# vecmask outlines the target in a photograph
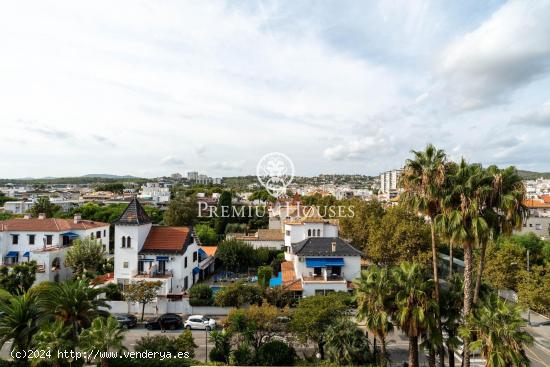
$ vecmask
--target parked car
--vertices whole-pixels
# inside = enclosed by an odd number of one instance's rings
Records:
[[[203,315],[192,315],[188,317],[188,318],[185,322],[184,327],[187,329],[212,330],[215,329],[216,325],[216,321]]]
[[[118,322],[121,327],[128,328],[132,328],[136,326],[137,324],[137,317],[131,314],[116,314],[114,315]]]
[[[176,314],[171,313],[167,313],[157,317],[147,320],[145,326],[148,330],[159,329],[161,328],[161,322],[165,329],[173,330],[179,328],[183,326],[183,321],[182,317]]]

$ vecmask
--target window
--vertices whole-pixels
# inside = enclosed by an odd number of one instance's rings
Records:
[[[188,264],[188,260],[186,256],[184,259],[184,268],[187,268]]]
[[[34,245],[35,243],[35,236],[36,235],[32,234],[30,235],[29,236],[29,245]]]
[[[124,262],[123,263],[123,268],[127,269],[128,267],[129,266],[127,261],[126,261]]]
[[[320,237],[321,235],[321,233],[320,229],[317,229],[317,237]]]
[[[196,250],[193,254],[193,262],[196,262],[197,260],[197,254]]]
[[[106,230],[103,230],[103,236],[106,237]]]
[[[131,239],[128,235],[127,240],[127,248],[130,248],[131,246]]]
[[[13,234],[12,237],[12,244],[16,245],[17,244],[18,244],[19,235],[15,234]]]
[[[290,230],[287,230],[286,233],[287,236],[290,236]]]
[[[542,229],[542,225],[539,223],[538,222],[535,226],[536,230],[541,230]]]
[[[53,236],[51,235],[46,235],[46,244],[48,245],[52,245]]]
[[[122,238],[122,246],[120,247],[125,248],[126,246],[126,238],[124,235]]]
[[[308,237],[311,237],[311,229],[308,229]]]
[[[184,290],[187,290],[188,288],[188,277],[187,275],[184,279]]]
[[[101,237],[101,231],[97,231],[96,234],[96,238],[100,239]]]
[[[93,241],[94,237],[94,233],[92,233],[94,232],[90,233],[90,239],[92,239]]]

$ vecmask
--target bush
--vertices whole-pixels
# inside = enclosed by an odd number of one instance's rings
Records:
[[[104,288],[107,300],[116,301],[121,301],[124,299],[123,295],[120,290],[118,285],[117,284],[109,283]]]
[[[277,340],[273,340],[266,343],[259,348],[257,355],[256,361],[259,365],[270,366],[286,366],[293,365],[296,358],[296,353],[294,348],[281,341]]]
[[[243,366],[254,365],[255,363],[253,352],[250,348],[246,343],[241,343],[237,348],[237,349],[232,351],[229,360],[229,364],[234,365]]]
[[[227,363],[226,357],[225,353],[221,350],[217,348],[213,348],[209,353],[209,360],[213,362],[216,362]]]
[[[205,284],[195,284],[190,288],[189,293],[189,301],[191,306],[208,306],[212,305],[214,301],[213,296],[213,292],[209,285]]]
[[[266,289],[269,286],[270,280],[273,274],[272,271],[272,267],[270,266],[260,266],[258,270],[258,282],[262,289]]]
[[[166,358],[162,360],[158,359],[134,359],[118,358],[108,359],[108,366],[111,367],[186,367],[191,365],[192,360],[189,357],[188,359],[182,358]]]
[[[137,340],[134,349],[137,352],[143,352],[147,351],[158,352],[174,352],[173,340],[166,336],[162,335],[163,336],[144,336]]]
[[[195,227],[195,232],[197,235],[200,241],[203,245],[213,245],[217,244],[218,237],[216,231],[207,224],[197,224]]]

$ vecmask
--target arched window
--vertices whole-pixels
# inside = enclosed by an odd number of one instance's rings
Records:
[[[317,229],[317,237],[320,237],[321,235],[321,233],[320,229]]]
[[[125,248],[126,246],[126,238],[124,235],[122,238],[122,248]]]
[[[308,229],[308,237],[311,237],[311,229]]]
[[[131,239],[128,235],[127,240],[127,247],[130,248],[131,246]]]

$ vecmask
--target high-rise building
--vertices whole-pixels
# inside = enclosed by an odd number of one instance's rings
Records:
[[[195,172],[188,172],[187,175],[188,180],[192,181],[196,181],[198,180],[198,176],[199,176],[198,172],[194,171]]]
[[[402,170],[390,170],[380,174],[380,194],[384,195],[389,199],[393,198],[398,195],[399,189],[398,183],[402,173]]]

